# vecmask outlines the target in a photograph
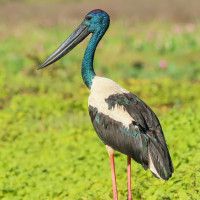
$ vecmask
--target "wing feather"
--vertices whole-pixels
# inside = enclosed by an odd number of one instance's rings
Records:
[[[156,175],[154,171],[153,173],[156,177],[160,177],[163,179],[168,180],[171,176],[174,170],[170,155],[167,146],[161,126],[159,121],[157,117],[150,107],[135,95],[131,93],[125,93],[121,94],[115,94],[111,95],[105,100],[108,105],[108,109],[113,109],[117,106],[123,106],[124,108],[129,114],[133,119],[133,120],[138,126],[142,134],[146,135],[148,137],[148,141],[147,145],[148,151],[149,162],[148,164],[151,171],[150,164],[152,164],[156,170]]]
[[[100,138],[104,143],[106,145],[108,145],[114,149],[122,153],[131,157],[137,162],[143,165],[143,166],[146,170],[148,168],[147,143],[148,141],[144,134],[141,134],[141,129],[140,131],[137,125],[133,123],[130,124],[129,127],[125,127],[122,122],[117,121],[113,119],[109,116],[105,114],[98,111],[98,109],[91,106],[89,106],[89,112],[93,126],[94,126],[95,130]]]

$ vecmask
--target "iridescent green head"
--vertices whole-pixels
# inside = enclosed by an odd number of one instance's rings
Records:
[[[110,22],[110,18],[108,14],[104,11],[99,9],[94,9],[96,10],[93,10],[86,15],[85,18],[82,23],[83,24],[89,27],[88,30],[91,33],[93,33],[97,31],[102,30],[106,31],[108,29]]]

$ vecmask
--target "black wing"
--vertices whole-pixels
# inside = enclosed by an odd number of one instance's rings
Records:
[[[89,112],[93,126],[94,126],[95,130],[100,138],[104,143],[106,145],[108,145],[114,149],[122,153],[131,157],[137,162],[143,165],[143,166],[146,170],[148,167],[148,156],[147,152],[148,150],[147,148],[148,138],[145,134],[141,134],[142,130],[139,130],[139,127],[134,122],[130,124],[128,128],[124,126],[122,122],[117,121],[113,119],[107,115],[98,111],[98,109],[91,106],[89,106]]]
[[[161,178],[168,180],[171,176],[174,170],[165,139],[162,130],[160,123],[157,117],[150,107],[148,106],[140,99],[135,95],[131,93],[124,93],[122,94],[115,94],[108,97],[105,101],[106,101],[108,105],[108,109],[114,109],[116,105],[117,106],[123,106],[124,108],[129,114],[133,119],[139,128],[141,132],[141,134],[145,134],[147,136],[148,140],[147,146],[148,150],[148,155],[150,155],[153,163],[157,171]]]

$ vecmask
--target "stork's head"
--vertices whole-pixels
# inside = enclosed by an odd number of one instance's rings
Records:
[[[100,34],[102,36],[105,32],[109,26],[110,20],[109,16],[105,11],[98,9],[94,9],[96,10],[93,10],[86,15],[83,21],[78,27],[63,43],[41,66],[37,69],[41,69],[55,62],[71,51],[74,47],[87,37],[90,33]]]
[[[88,31],[91,33],[93,33],[100,30],[104,30],[108,28],[110,21],[109,15],[104,11],[99,9],[94,9],[96,10],[93,10],[86,15],[82,23],[83,24],[87,26],[88,26]]]

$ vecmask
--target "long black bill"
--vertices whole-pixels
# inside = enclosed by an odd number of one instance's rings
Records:
[[[55,62],[71,51],[75,46],[88,36],[90,32],[88,30],[88,26],[84,25],[85,24],[80,24],[76,30],[70,35],[56,51],[47,59],[44,62],[38,69],[38,70],[48,66],[49,65]]]

